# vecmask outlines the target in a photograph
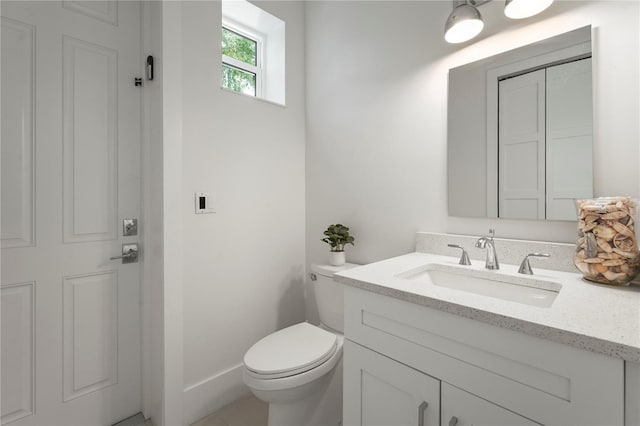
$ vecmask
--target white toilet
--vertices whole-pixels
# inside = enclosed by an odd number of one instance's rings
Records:
[[[321,325],[315,326],[305,322],[285,328],[265,337],[253,345],[244,356],[243,381],[259,399],[269,403],[268,426],[325,426],[342,424],[342,361],[344,306],[342,285],[333,281],[333,274],[359,265],[346,264],[343,266],[311,265],[311,274]]]

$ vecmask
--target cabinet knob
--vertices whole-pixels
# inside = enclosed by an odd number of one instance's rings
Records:
[[[449,426],[456,426],[458,422],[458,418],[454,416],[452,416],[449,422]]]

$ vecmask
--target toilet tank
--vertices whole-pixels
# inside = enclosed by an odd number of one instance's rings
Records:
[[[311,265],[311,278],[317,307],[321,324],[341,333],[344,333],[344,296],[343,285],[338,283],[333,280],[333,274],[359,266],[354,264],[347,263],[342,266],[320,265]]]

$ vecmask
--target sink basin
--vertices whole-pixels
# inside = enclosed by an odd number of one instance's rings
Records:
[[[398,274],[397,277],[410,280],[423,282],[437,286],[523,304],[540,307],[550,307],[561,290],[562,285],[556,282],[538,279],[527,276],[516,276],[504,274],[494,271],[487,271],[434,263],[426,265]]]

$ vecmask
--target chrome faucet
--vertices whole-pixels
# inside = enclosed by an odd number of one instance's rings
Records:
[[[495,247],[494,240],[495,230],[491,228],[489,232],[489,237],[480,237],[476,242],[475,247],[483,249],[487,248],[486,261],[485,268],[492,270],[499,270],[499,264]]]

